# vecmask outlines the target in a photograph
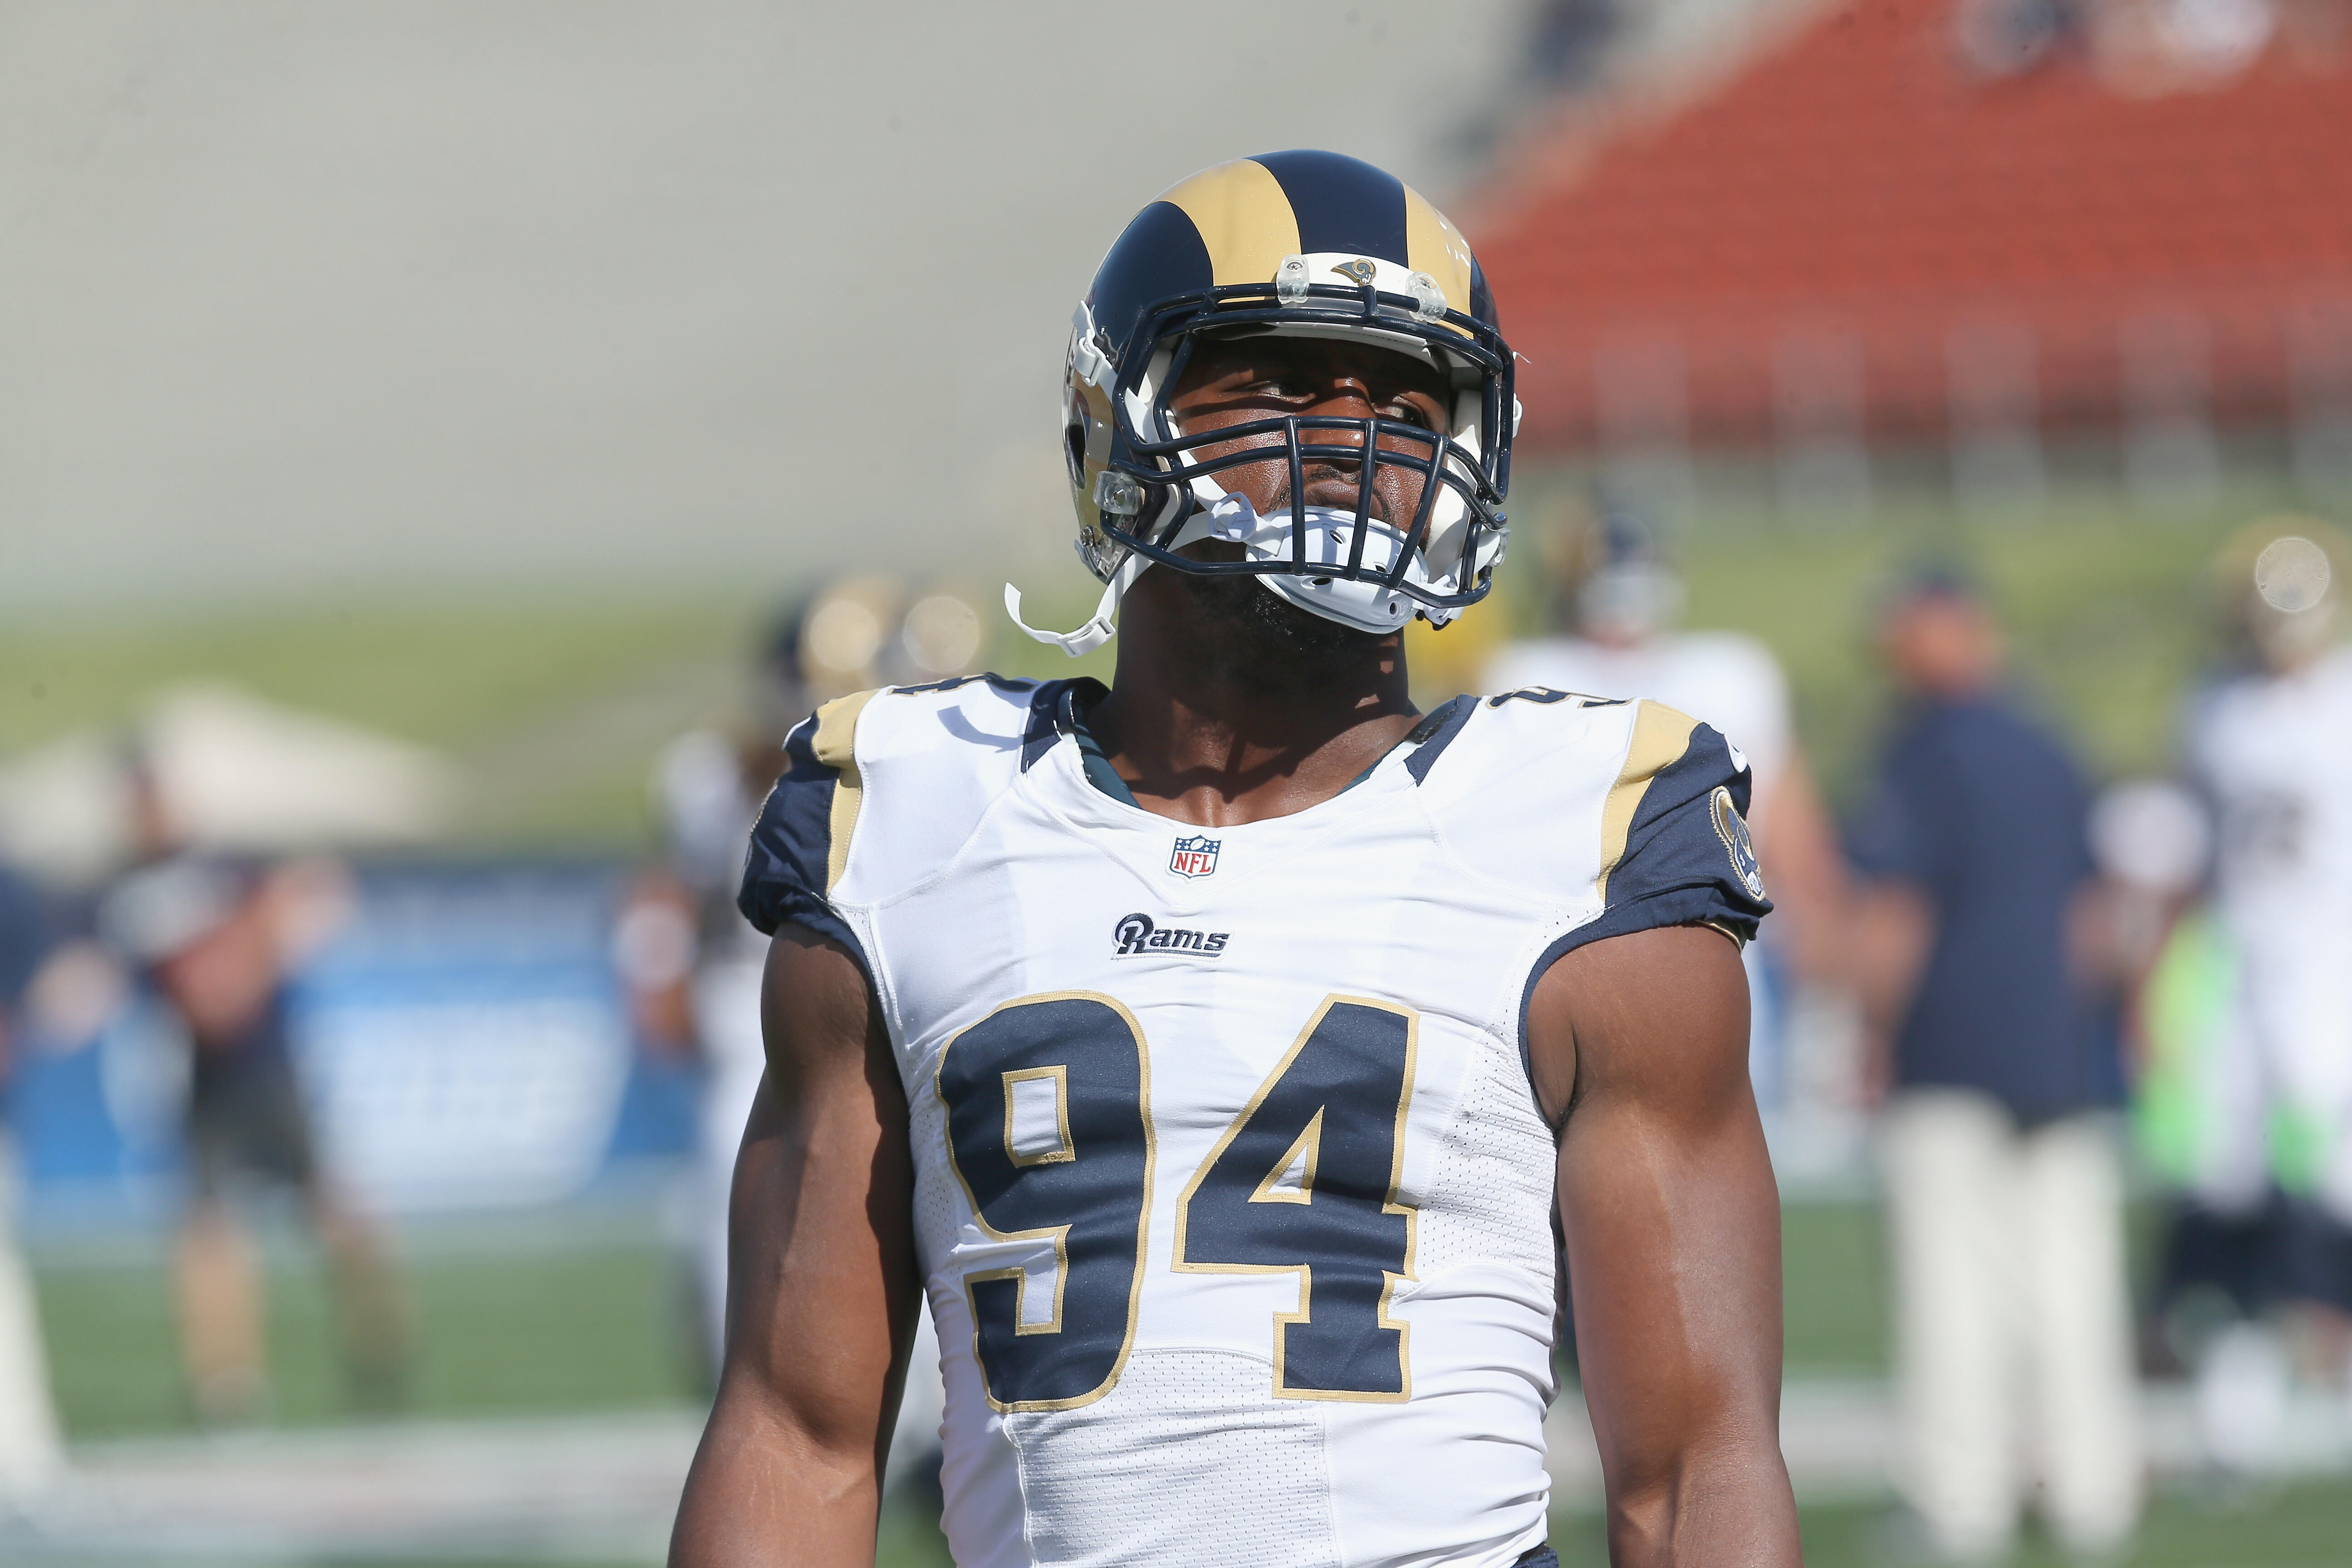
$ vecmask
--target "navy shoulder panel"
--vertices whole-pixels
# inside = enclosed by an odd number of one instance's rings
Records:
[[[1528,1064],[1528,1014],[1538,984],[1558,958],[1591,942],[1657,927],[1703,923],[1714,926],[1744,945],[1770,910],[1744,817],[1749,803],[1750,775],[1746,764],[1717,731],[1657,702],[1640,702],[1624,765],[1604,805],[1601,913],[1550,942],[1528,973],[1520,1001],[1519,1047],[1523,1068]]]
[[[1459,694],[1423,717],[1405,739],[1404,743],[1414,748],[1405,764],[1417,784],[1425,783],[1431,771],[1476,710],[1479,700],[1472,696]]]
[[[1718,731],[1653,701],[1641,704],[1622,773],[1604,805],[1600,916],[1563,936],[1545,962],[1585,942],[1660,925],[1712,923],[1742,943],[1752,939],[1770,908],[1745,821],[1751,788],[1750,771]]]
[[[1079,677],[1037,683],[1029,698],[1028,714],[1023,739],[1020,767],[1024,773],[1064,738],[1075,738],[1079,731],[1077,710],[1090,708],[1108,695],[1108,689],[1090,677]]]
[[[773,787],[751,833],[738,907],[755,928],[771,936],[784,923],[799,923],[842,943],[866,966],[861,942],[832,905],[828,893],[839,876],[856,818],[859,784],[851,744],[857,714],[871,692],[827,704],[793,729],[785,743],[786,769]]]

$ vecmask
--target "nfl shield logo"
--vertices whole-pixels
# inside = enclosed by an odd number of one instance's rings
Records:
[[[1176,874],[1189,878],[1208,876],[1215,872],[1221,841],[1202,835],[1188,838],[1181,837],[1175,840],[1169,869]]]

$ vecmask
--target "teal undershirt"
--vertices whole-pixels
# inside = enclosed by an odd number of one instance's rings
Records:
[[[1087,779],[1104,794],[1129,805],[1140,808],[1129,784],[1110,767],[1104,751],[1072,704],[1071,724],[1079,750],[1082,768]]]

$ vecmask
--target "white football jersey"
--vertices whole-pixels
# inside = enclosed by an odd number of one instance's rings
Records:
[[[1547,1538],[1542,1417],[1554,1391],[1553,1141],[1528,1088],[1520,1028],[1524,1003],[1548,963],[1585,940],[1664,924],[1711,921],[1744,939],[1766,909],[1741,817],[1748,781],[1716,732],[1669,709],[1544,691],[1446,704],[1347,791],[1295,816],[1207,830],[1144,811],[1088,776],[1078,728],[1097,684],[978,679],[845,698],[802,725],[752,842],[742,907],[763,930],[797,921],[848,944],[870,976],[906,1086],[916,1178],[914,1228],[943,1359],[946,1533],[961,1568],[1051,1564],[1244,1565],[1510,1564]]]
[[[2352,649],[2337,648],[2293,674],[2241,676],[2209,691],[2196,709],[2188,739],[2192,770],[2215,811],[2215,900],[2238,961],[2237,980],[2204,1094],[2215,1116],[2215,1141],[2200,1191],[2214,1205],[2233,1212],[2259,1202],[2272,1175],[2270,1123],[2284,1109],[2314,1142],[2301,1173],[2342,1224],[2352,1225],[2352,945],[2338,917],[2343,890],[2352,877]]]
[[[2193,713],[2189,742],[2192,772],[2217,812],[2215,885],[2224,906],[2251,924],[2314,925],[2336,931],[2342,890],[2352,882],[2352,797],[2344,785],[2352,773],[2352,648],[2338,648],[2288,676],[2245,675],[2221,684],[2206,693]]]

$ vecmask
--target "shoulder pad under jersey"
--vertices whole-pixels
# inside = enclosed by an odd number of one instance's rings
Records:
[[[1454,853],[1485,876],[1548,894],[1585,912],[1566,945],[1659,925],[1707,922],[1744,942],[1769,908],[1744,819],[1751,787],[1747,760],[1715,730],[1656,701],[1609,700],[1534,688],[1478,700],[1423,779],[1428,808]]]
[[[1038,693],[1060,687],[988,675],[863,692],[828,702],[793,731],[784,746],[787,768],[772,791],[752,832],[738,907],[763,932],[794,921],[859,950],[837,906],[869,903],[911,884],[954,855],[992,801],[1018,775]]]

